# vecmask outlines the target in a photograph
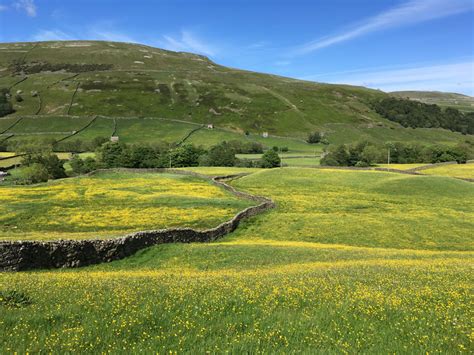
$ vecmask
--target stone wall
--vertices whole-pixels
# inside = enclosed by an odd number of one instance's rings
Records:
[[[142,231],[130,234],[123,237],[103,240],[98,239],[90,240],[64,240],[45,242],[34,241],[0,242],[0,271],[18,271],[45,268],[61,268],[86,266],[121,259],[132,255],[140,250],[157,244],[172,243],[211,242],[235,230],[241,221],[275,207],[275,203],[271,199],[242,192],[225,183],[225,180],[243,176],[247,174],[240,174],[222,177],[216,177],[212,179],[213,183],[224,188],[238,197],[250,199],[260,204],[249,207],[238,213],[230,220],[225,222],[214,228],[201,231],[187,228]],[[190,175],[208,179],[209,177],[192,172],[172,169],[119,169],[134,172],[165,172],[177,174]]]

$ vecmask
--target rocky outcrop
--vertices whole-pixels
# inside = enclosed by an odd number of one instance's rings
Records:
[[[142,231],[130,234],[123,237],[111,239],[77,240],[64,240],[45,242],[34,241],[0,242],[0,271],[18,271],[45,268],[61,268],[86,266],[121,259],[132,255],[140,250],[154,245],[168,243],[211,242],[225,235],[234,231],[243,220],[275,207],[275,203],[270,199],[239,191],[224,182],[225,180],[240,177],[247,174],[238,174],[229,176],[212,178],[213,183],[220,186],[239,197],[246,198],[259,203],[258,205],[249,207],[238,213],[230,220],[225,222],[214,228],[201,231],[187,228]],[[210,179],[206,176],[192,172],[170,169],[155,169],[151,170],[129,169],[120,169],[129,171],[142,172],[164,172],[189,175]]]

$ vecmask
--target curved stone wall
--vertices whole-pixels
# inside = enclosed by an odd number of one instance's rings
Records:
[[[187,228],[142,231],[130,234],[123,237],[110,239],[78,240],[64,240],[45,242],[34,241],[0,242],[0,271],[18,271],[45,268],[61,268],[86,266],[121,259],[132,255],[140,250],[157,244],[172,243],[210,242],[234,231],[242,220],[259,214],[267,210],[275,207],[275,203],[270,199],[239,191],[223,181],[237,178],[248,174],[238,174],[227,176],[211,178],[213,183],[222,187],[238,197],[249,199],[260,204],[249,207],[238,213],[230,220],[225,222],[214,228],[201,231]],[[140,172],[169,173],[194,176],[206,179],[211,179],[204,175],[188,171],[169,169],[117,169],[124,171]]]

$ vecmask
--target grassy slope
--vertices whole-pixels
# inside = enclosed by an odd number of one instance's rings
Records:
[[[430,104],[436,104],[442,107],[452,107],[467,112],[474,111],[474,98],[469,96],[464,95],[455,93],[436,92],[424,91],[399,91],[390,93],[391,95],[403,98],[407,98],[419,101]]]
[[[103,115],[113,117],[154,117],[178,119],[201,124],[213,123],[218,127],[226,128],[242,133],[247,130],[258,136],[265,131],[275,135],[305,138],[308,132],[316,129],[326,132],[329,140],[336,143],[351,141],[364,138],[380,141],[392,140],[452,143],[460,139],[461,135],[441,130],[418,130],[406,129],[381,117],[371,110],[369,102],[375,98],[384,97],[384,93],[359,87],[315,83],[221,67],[204,57],[184,53],[177,53],[144,46],[119,43],[89,41],[85,42],[50,42],[14,44],[1,44],[0,49],[0,67],[7,68],[14,59],[28,62],[112,64],[112,70],[80,73],[77,77],[70,73],[41,73],[28,75],[27,79],[14,87],[11,92],[22,91],[23,102],[15,104],[16,116],[38,113],[39,99],[31,95],[32,90],[39,92],[42,102],[40,115],[62,115],[67,113],[79,116]],[[127,123],[119,132],[125,141],[157,141],[169,130],[171,140],[182,127],[177,123],[162,125],[175,127],[158,127],[155,122],[137,119],[129,132]],[[10,87],[21,79],[22,75],[4,75],[0,80],[0,87]],[[209,132],[201,132],[194,139],[210,143],[218,136]],[[99,134],[111,134],[109,129],[94,131],[84,133],[87,138]],[[245,139],[241,134],[237,139]]]
[[[0,239],[9,240],[41,239],[46,240],[65,238],[81,239],[122,235],[133,231],[181,226],[204,228],[213,227],[230,218],[236,213],[250,204],[246,201],[236,199],[222,190],[200,179],[177,175],[118,173],[103,173],[95,176],[68,179],[32,186],[0,186],[2,201],[0,208]]]
[[[275,198],[278,208],[245,224],[233,234],[219,242],[207,244],[163,245],[145,250],[130,258],[109,264],[75,270],[32,272],[3,275],[0,279],[0,288],[24,291],[32,297],[33,305],[22,308],[4,308],[0,325],[0,337],[7,340],[1,345],[4,351],[95,351],[133,352],[140,350],[191,352],[293,352],[378,352],[382,349],[389,353],[460,352],[469,350],[472,319],[472,216],[474,208],[471,203],[459,204],[460,198],[472,201],[472,184],[442,177],[407,176],[380,172],[359,172],[288,168],[259,172],[234,182],[236,187]]]
[[[474,179],[474,163],[469,163],[467,164],[456,164],[440,166],[435,167],[428,169],[419,171],[424,174],[433,175],[461,178]]]

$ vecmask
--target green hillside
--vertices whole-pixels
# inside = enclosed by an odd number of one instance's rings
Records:
[[[228,68],[219,65],[200,55],[168,51],[137,44],[91,41],[67,41],[63,42],[12,43],[0,43],[0,88],[8,89],[15,112],[0,119],[0,141],[13,133],[11,139],[29,139],[33,137],[63,137],[81,128],[81,124],[96,115],[104,117],[82,132],[77,138],[89,139],[117,134],[125,141],[179,141],[199,124],[212,124],[221,130],[217,136],[245,140],[244,131],[257,138],[267,131],[272,136],[292,137],[301,140],[314,130],[322,131],[330,143],[348,142],[363,139],[378,141],[403,141],[452,144],[462,139],[462,135],[441,129],[408,129],[381,117],[373,110],[371,102],[389,95],[382,92],[361,87],[316,83]],[[198,141],[206,145],[216,141],[216,132],[210,130],[200,132]],[[9,130],[10,125],[23,116],[31,117]],[[160,120],[142,119],[146,117]]]
[[[456,93],[451,93],[432,91],[398,91],[396,92],[391,92],[390,94],[397,97],[402,98],[407,98],[429,104],[436,104],[442,107],[451,107],[456,108],[461,111],[469,112],[474,111],[474,97],[469,96]]]

